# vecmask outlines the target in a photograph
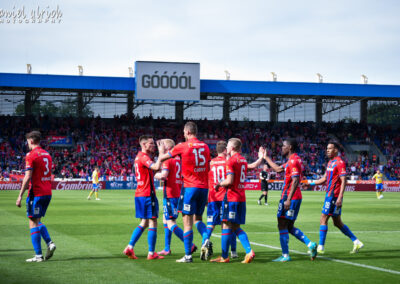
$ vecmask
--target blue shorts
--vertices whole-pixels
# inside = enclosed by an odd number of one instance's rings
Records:
[[[222,221],[226,222],[228,221],[235,224],[245,224],[246,212],[246,202],[230,202],[224,201],[222,205],[222,218],[221,216]]]
[[[30,218],[39,218],[44,217],[47,209],[52,197],[51,195],[47,195],[45,196],[39,196],[35,197],[33,196],[29,197],[26,199],[27,217]]]
[[[163,201],[163,210],[164,216],[166,220],[173,220],[177,219],[178,215],[178,204],[179,198],[164,198]]]
[[[340,216],[341,214],[341,206],[340,208],[336,207],[336,205],[337,197],[331,196],[332,197],[326,196],[322,210],[322,213],[326,215],[333,216]]]
[[[208,188],[196,188],[192,187],[188,188],[183,187],[181,191],[181,195],[179,201],[178,208],[179,212],[181,212],[186,215],[199,215],[199,216],[203,215],[204,210],[207,203],[208,197]]]
[[[295,200],[291,200],[291,202],[289,210],[286,211],[284,208],[284,203],[287,199],[287,197],[284,197],[286,198],[280,200],[278,208],[277,217],[280,218],[284,218],[290,220],[296,220],[299,212],[302,199]]]
[[[380,184],[376,184],[376,190],[383,190],[383,185],[381,182]]]
[[[93,190],[99,189],[99,188],[98,184],[93,183]]]
[[[158,218],[159,208],[158,201],[156,197],[154,197],[154,202],[152,197],[135,197],[135,204],[136,218],[147,219]]]
[[[213,226],[217,225],[221,225],[222,204],[222,201],[216,201],[208,203],[207,208],[207,225],[211,225]]]

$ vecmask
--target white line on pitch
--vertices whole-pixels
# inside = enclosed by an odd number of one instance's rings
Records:
[[[360,233],[362,234],[365,233],[400,233],[400,230],[396,230],[394,231],[354,231],[352,232],[356,234]],[[280,233],[277,231],[275,232],[251,232],[251,234],[274,234],[278,235]],[[307,232],[302,232],[305,234],[318,234],[321,232],[317,231],[311,231]],[[329,234],[343,234],[342,232],[338,231],[329,231]]]
[[[317,258],[318,258],[335,262],[346,264],[369,269],[379,271],[400,275],[400,271],[397,271],[378,267],[367,265],[357,263],[348,261],[341,260],[323,256],[317,256]],[[282,248],[258,243],[252,242],[249,243],[258,246],[264,247],[277,250],[282,250],[280,249]],[[308,253],[301,252],[296,250],[290,250],[290,252],[303,255],[308,255]],[[221,235],[211,234],[216,237],[221,238]]]

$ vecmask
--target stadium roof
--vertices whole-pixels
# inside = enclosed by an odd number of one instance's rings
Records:
[[[240,95],[261,95],[298,96],[346,97],[388,98],[400,98],[400,85],[349,84],[323,83],[285,82],[257,81],[212,80],[207,80],[203,79],[200,82],[201,93]],[[68,91],[97,92],[128,93],[135,90],[135,78],[129,77],[113,77],[58,75],[34,74],[0,73],[0,88],[4,89],[19,90],[23,90],[35,88],[44,91]]]

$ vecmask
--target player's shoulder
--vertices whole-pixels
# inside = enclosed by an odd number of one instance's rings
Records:
[[[297,154],[293,154],[295,155],[292,155],[289,159],[287,163],[288,165],[292,165],[301,164],[302,162],[301,158]]]
[[[174,148],[177,148],[187,146],[187,142],[181,142],[177,144]]]
[[[33,154],[31,150],[30,153],[29,151],[26,155],[26,158],[32,158],[33,156]]]
[[[41,149],[38,149],[38,155],[43,156],[50,156],[50,153],[44,149],[43,148],[39,148]]]
[[[144,157],[144,153],[140,151],[139,151],[135,158],[135,161],[139,161]]]
[[[336,159],[338,165],[343,166],[347,165],[346,164],[345,161],[342,160],[341,157],[338,156]]]
[[[237,158],[238,162],[241,163],[247,163],[247,161],[245,157],[240,154],[239,154]]]

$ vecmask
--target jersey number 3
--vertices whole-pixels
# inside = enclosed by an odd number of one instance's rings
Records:
[[[45,163],[46,172],[45,170],[44,173],[45,176],[48,175],[49,171],[50,172],[49,166],[49,162],[48,158],[43,158],[43,160]]]

